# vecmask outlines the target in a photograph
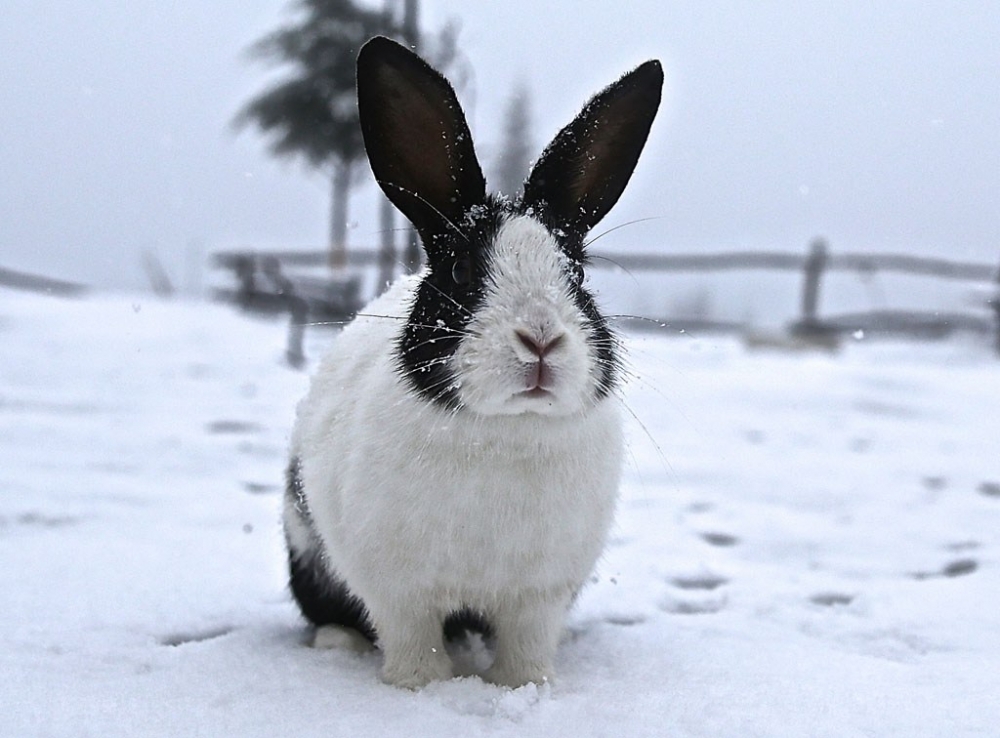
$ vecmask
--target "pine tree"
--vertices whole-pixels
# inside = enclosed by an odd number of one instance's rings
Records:
[[[330,262],[333,267],[345,266],[349,194],[356,166],[364,160],[364,147],[357,113],[355,70],[357,52],[366,40],[376,35],[399,35],[388,13],[363,8],[351,0],[300,0],[301,20],[265,36],[250,48],[251,56],[291,66],[289,77],[250,100],[233,121],[239,129],[251,124],[272,137],[271,149],[278,156],[300,156],[312,167],[328,173],[331,179]]]

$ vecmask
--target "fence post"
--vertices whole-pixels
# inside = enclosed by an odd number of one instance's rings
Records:
[[[395,207],[387,197],[381,196],[380,200],[379,221],[380,219],[381,245],[378,255],[378,271],[376,285],[376,296],[381,295],[393,280],[396,257],[395,238]]]
[[[415,229],[408,230],[408,240],[405,247],[404,256],[404,269],[407,274],[412,274],[418,272],[421,266],[421,244],[419,235]]]
[[[286,360],[292,368],[300,369],[305,365],[304,342],[304,334],[308,319],[308,302],[301,297],[290,295],[288,301],[290,317],[289,330],[287,339]]]
[[[995,315],[995,328],[996,332],[995,341],[995,349],[998,355],[1000,355],[1000,269],[998,269],[995,280],[995,291],[988,303],[993,310]]]
[[[234,261],[233,268],[238,281],[237,294],[237,302],[245,309],[250,308],[257,295],[256,273],[257,269],[254,257],[250,255],[241,254]]]
[[[286,352],[286,361],[294,368],[298,369],[305,365],[304,342],[304,333],[308,318],[309,305],[307,301],[296,293],[294,283],[283,274],[279,260],[275,257],[269,257],[264,259],[261,266],[263,273],[277,293],[284,301],[290,316],[290,320]]]
[[[807,329],[818,325],[819,321],[817,317],[820,285],[823,273],[828,261],[828,247],[826,241],[820,237],[810,243],[810,250],[804,265],[804,283],[802,297],[802,313],[800,325]]]

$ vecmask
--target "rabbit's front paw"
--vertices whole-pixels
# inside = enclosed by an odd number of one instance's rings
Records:
[[[452,662],[442,646],[413,656],[406,656],[386,654],[386,660],[381,673],[382,681],[393,686],[413,690],[421,688],[434,681],[445,681],[451,679],[453,675]]]
[[[527,660],[505,659],[501,657],[496,660],[482,677],[488,682],[513,689],[529,684],[535,684],[539,686],[551,682],[555,677],[555,672],[551,663],[533,659]]]
[[[550,682],[554,679],[554,671],[551,665],[537,662],[526,662],[522,663],[496,663],[485,673],[484,678],[491,683],[512,688],[517,688],[532,683],[540,686]]]

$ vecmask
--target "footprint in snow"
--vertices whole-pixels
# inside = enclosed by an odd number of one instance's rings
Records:
[[[260,426],[253,422],[237,420],[224,420],[211,421],[206,427],[206,431],[210,434],[217,435],[238,435],[255,433],[261,430]]]
[[[728,602],[725,594],[718,594],[699,598],[687,597],[680,597],[668,594],[659,604],[659,609],[670,614],[683,615],[695,615],[712,614],[720,612]]]
[[[983,495],[989,497],[1000,499],[1000,483],[994,482],[982,482],[978,488],[978,492]]]
[[[23,513],[13,518],[0,516],[0,530],[15,526],[29,528],[54,529],[75,525],[79,523],[80,519],[72,516],[58,515],[50,515],[34,511]]]
[[[243,482],[243,487],[246,492],[253,495],[277,494],[283,490],[280,486],[274,484],[253,482]]]
[[[947,479],[942,476],[925,476],[922,481],[924,487],[931,492],[939,492],[944,490],[947,485]]]
[[[724,591],[719,591],[729,580],[721,576],[707,572],[697,574],[673,576],[667,579],[667,583],[680,592],[667,594],[658,605],[661,610],[673,614],[687,615],[710,614],[718,612],[724,608],[727,602],[727,597]],[[714,534],[728,538],[733,538],[724,534]]]
[[[737,537],[730,534],[715,532],[707,532],[701,534],[702,540],[711,545],[719,547],[731,547],[736,545],[740,542]]]
[[[676,577],[668,580],[673,586],[683,590],[707,591],[711,591],[715,590],[721,586],[728,583],[728,580],[720,576],[709,574],[703,574],[701,575]]]
[[[814,604],[826,607],[845,606],[850,605],[854,599],[854,595],[830,592],[828,593],[819,593],[810,597],[810,601]]]
[[[944,547],[946,550],[957,553],[962,552],[976,550],[982,547],[978,541],[970,540],[962,541],[949,544]]]
[[[975,559],[959,559],[949,563],[940,570],[932,572],[917,572],[910,575],[915,579],[919,581],[936,578],[955,578],[967,575],[973,573],[978,570],[979,564]]]
[[[647,619],[641,615],[612,615],[605,618],[604,620],[607,624],[623,627],[629,627],[643,624]]]

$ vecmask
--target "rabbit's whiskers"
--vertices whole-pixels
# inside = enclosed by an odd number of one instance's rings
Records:
[[[384,187],[391,187],[399,191],[416,199],[428,207],[435,213],[463,239],[467,244],[471,244],[471,241],[465,233],[451,220],[434,205],[418,193],[396,184],[389,182],[379,182]]]
[[[666,216],[650,216],[629,221],[610,228],[603,231],[599,234],[587,240],[583,245],[585,249],[598,240],[616,231],[632,225],[651,221],[662,220]],[[616,263],[614,261],[605,257],[593,257],[603,259],[612,263]]]

